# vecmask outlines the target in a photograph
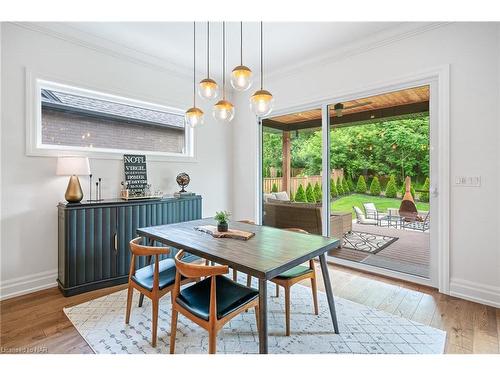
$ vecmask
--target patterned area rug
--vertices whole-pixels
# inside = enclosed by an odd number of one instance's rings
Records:
[[[344,244],[341,246],[344,248],[366,252],[373,254],[377,253],[394,242],[398,240],[398,237],[385,236],[376,234],[369,233],[363,232],[353,231],[344,235]]]
[[[291,327],[292,335],[285,337],[284,292],[280,293],[280,298],[274,297],[274,284],[268,282],[268,315],[269,353],[334,353],[415,354],[419,353],[440,354],[444,351],[446,332],[337,297],[336,305],[340,334],[334,334],[325,293],[318,292],[320,312],[318,316],[313,314],[312,298],[310,288],[296,284],[292,289]],[[82,336],[96,353],[168,353],[171,321],[171,306],[169,294],[161,299],[158,326],[158,341],[157,348],[151,347],[151,301],[146,297],[142,308],[137,307],[139,294],[135,292],[130,324],[126,325],[124,321],[126,302],[126,289],[73,307],[65,308],[64,312]],[[254,311],[248,311],[230,321],[219,333],[217,341],[217,353],[258,353],[258,337]],[[192,354],[208,352],[208,333],[179,314],[176,353],[187,353]]]

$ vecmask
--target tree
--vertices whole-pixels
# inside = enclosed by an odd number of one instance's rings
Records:
[[[349,189],[350,192],[354,192],[355,190],[355,186],[352,180],[351,176],[349,176],[347,180],[347,182]]]
[[[274,192],[272,193],[278,192],[278,188],[276,184],[277,183],[273,183],[272,187],[271,192]]]
[[[316,203],[316,200],[313,188],[311,184],[312,183],[308,183],[305,194],[306,194],[306,198],[307,202],[314,203]]]
[[[316,202],[321,202],[322,200],[322,190],[318,182],[316,182],[315,186],[314,184],[314,189],[313,189],[315,197]]]
[[[338,196],[338,193],[335,182],[333,178],[331,178],[330,183],[330,194],[332,198],[334,198]]]
[[[346,178],[343,178],[342,181],[342,185],[344,192],[345,195],[349,195],[350,193],[351,192],[347,181]]]
[[[430,181],[429,177],[426,177],[424,184],[422,188],[423,192],[420,193],[420,201],[425,202],[429,202],[429,197],[430,197],[429,193],[430,187]]]
[[[303,187],[302,184],[300,184],[296,192],[295,197],[294,197],[296,202],[307,202],[306,195]]]
[[[342,183],[340,176],[339,176],[337,180],[336,187],[337,185],[337,190],[339,195],[343,195],[345,194]]]
[[[372,181],[370,185],[370,194],[374,196],[379,196],[381,192],[381,189],[379,180],[377,176],[375,176]]]
[[[396,198],[397,196],[397,190],[395,176],[393,175],[391,175],[388,182],[386,186],[385,195],[388,198]]]
[[[362,194],[366,194],[367,188],[364,176],[362,175],[360,175],[357,182],[356,188],[356,192]]]

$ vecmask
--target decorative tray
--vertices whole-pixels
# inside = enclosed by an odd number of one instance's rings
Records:
[[[121,199],[124,200],[143,200],[150,199],[148,200],[155,199],[161,199],[164,197],[161,195],[157,196],[132,196],[126,197],[122,196]]]

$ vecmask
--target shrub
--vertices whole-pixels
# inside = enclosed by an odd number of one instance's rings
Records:
[[[397,189],[396,184],[395,177],[391,175],[389,180],[386,186],[385,195],[386,197],[391,198],[396,198],[397,196]]]
[[[313,187],[312,187],[311,183],[308,183],[305,194],[306,194],[306,198],[307,202],[314,203],[316,203],[316,199],[314,193]]]
[[[330,193],[332,198],[334,198],[338,196],[338,193],[337,188],[334,179],[332,178],[330,182]]]
[[[362,175],[360,175],[358,179],[356,187],[356,191],[357,193],[366,194],[367,188],[364,176]]]
[[[314,192],[316,202],[321,202],[322,200],[322,190],[318,182],[316,182],[316,183],[313,190]]]
[[[277,183],[273,183],[271,191],[273,193],[278,192],[278,188],[276,184]]]
[[[295,201],[294,197],[294,193],[292,192],[290,192],[290,201],[293,201],[291,202]]]
[[[352,180],[351,176],[349,176],[347,180],[347,182],[349,189],[350,192],[354,192],[355,190],[355,186],[353,181]]]
[[[413,198],[415,199],[415,190],[413,184],[410,184],[410,192]],[[406,187],[404,182],[402,187],[401,190],[402,197],[403,197],[406,191]]]
[[[379,180],[377,176],[375,176],[372,181],[370,185],[370,194],[374,196],[379,196],[381,192],[381,189]]]
[[[307,202],[306,195],[306,194],[302,185],[303,184],[300,184],[295,194],[295,198],[294,196],[296,202]]]
[[[349,187],[346,179],[344,177],[342,180],[342,185],[344,192],[344,194],[349,195],[351,191]]]
[[[339,195],[344,195],[345,193],[343,187],[342,182],[340,177],[338,177],[336,185],[337,186],[337,190]]]
[[[429,196],[430,182],[429,177],[427,177],[422,188],[425,192],[421,192],[420,195],[420,200],[423,202],[429,202]]]

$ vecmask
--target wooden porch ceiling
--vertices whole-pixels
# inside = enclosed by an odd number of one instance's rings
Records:
[[[347,126],[351,123],[386,118],[425,112],[429,112],[429,86],[423,86],[392,92],[370,97],[343,102],[344,108],[342,112],[342,116],[338,117],[334,107],[335,102],[329,107],[331,125],[336,127]],[[290,131],[305,129],[317,128],[321,127],[321,109],[314,109],[308,111],[278,116],[268,119],[263,120],[263,125],[277,130]]]

